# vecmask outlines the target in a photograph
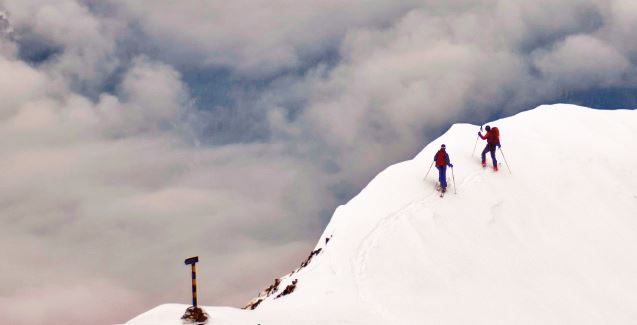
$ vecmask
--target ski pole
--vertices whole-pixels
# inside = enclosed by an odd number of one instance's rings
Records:
[[[503,158],[504,158],[504,160],[508,170],[509,170],[509,171],[512,176],[512,173],[508,163],[504,154],[503,149],[502,151],[501,147],[499,147],[501,153]]]
[[[425,181],[432,167],[434,162],[432,160],[432,162],[427,173],[426,172],[426,176],[424,178]]]
[[[455,182],[455,178],[454,171],[453,167],[451,167],[452,172],[452,176],[454,187],[454,194],[457,194],[457,190]]]
[[[477,143],[479,139],[479,136],[477,136],[476,139],[472,153],[472,157],[476,156],[475,155],[475,150],[477,146]],[[482,125],[480,128],[480,131],[482,131]]]

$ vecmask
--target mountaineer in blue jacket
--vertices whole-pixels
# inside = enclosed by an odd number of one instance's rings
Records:
[[[442,144],[440,150],[435,154],[434,159],[436,167],[439,171],[439,180],[442,193],[446,192],[447,183],[446,180],[446,170],[447,166],[453,168],[453,166],[450,162],[449,156],[445,150],[446,148],[445,144]]]

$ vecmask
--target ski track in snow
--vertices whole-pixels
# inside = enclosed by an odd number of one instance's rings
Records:
[[[389,224],[395,223],[404,210],[408,209],[418,200],[412,200],[404,206],[396,211],[380,219],[367,235],[363,238],[356,251],[356,257],[353,262],[355,284],[359,298],[363,303],[368,305],[370,311],[380,318],[387,324],[395,324],[392,320],[393,316],[386,311],[382,305],[375,304],[371,293],[366,290],[367,286],[361,284],[365,281],[368,257],[378,245],[381,235],[392,229]],[[428,196],[435,196],[433,193]]]
[[[499,220],[502,215],[502,206],[504,202],[505,201],[499,200],[497,203],[491,206],[491,215],[492,215],[489,221],[488,222],[489,225],[493,225],[496,221],[498,218]]]
[[[414,199],[395,211],[380,219],[365,237],[361,241],[356,251],[356,257],[352,263],[354,271],[355,284],[359,298],[363,303],[368,305],[370,311],[383,320],[384,324],[397,324],[395,320],[396,316],[387,311],[383,305],[375,303],[373,296],[373,291],[367,289],[373,286],[363,284],[367,277],[366,272],[369,257],[379,245],[379,243],[383,237],[392,231],[398,222],[406,220],[417,235],[422,239],[422,236],[408,219],[409,216],[413,216],[412,211],[415,207],[430,206],[437,200],[441,200],[438,195],[438,192],[434,189],[423,197]],[[479,176],[479,171],[471,174],[469,179],[472,180]],[[464,177],[460,184],[463,185],[466,181]],[[438,217],[434,214],[432,218],[436,219]],[[445,195],[452,194],[449,190]]]

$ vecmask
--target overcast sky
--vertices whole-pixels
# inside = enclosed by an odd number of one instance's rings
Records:
[[[205,304],[242,306],[276,277],[294,269],[312,249],[336,206],[346,202],[385,166],[410,158],[453,122],[481,123],[547,103],[566,101],[608,108],[635,108],[637,104],[637,41],[637,2],[630,0],[429,0],[321,1],[277,0],[225,1],[201,0],[0,0],[0,293],[0,324],[39,324],[54,318],[53,324],[107,323],[122,322],[162,302],[189,303],[189,269],[182,264],[185,258],[199,254],[200,302]]]

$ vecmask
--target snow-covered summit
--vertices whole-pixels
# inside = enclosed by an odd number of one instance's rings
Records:
[[[238,324],[366,324],[517,324],[630,324],[637,320],[637,175],[637,111],[603,111],[568,105],[544,106],[489,124],[500,128],[502,146],[512,172],[503,165],[498,173],[480,167],[479,153],[484,146],[483,140],[471,155],[479,127],[466,124],[455,125],[445,134],[425,147],[414,159],[391,166],[376,176],[360,194],[336,210],[307,265],[286,276],[259,299],[255,311],[223,307],[205,307],[215,325]],[[450,192],[442,199],[435,193],[436,169],[423,181],[435,153],[444,142],[453,164],[457,194],[453,194],[452,173],[448,173]],[[181,324],[180,317],[187,305],[162,305],[127,322],[132,325]],[[291,294],[280,295],[296,280]]]

